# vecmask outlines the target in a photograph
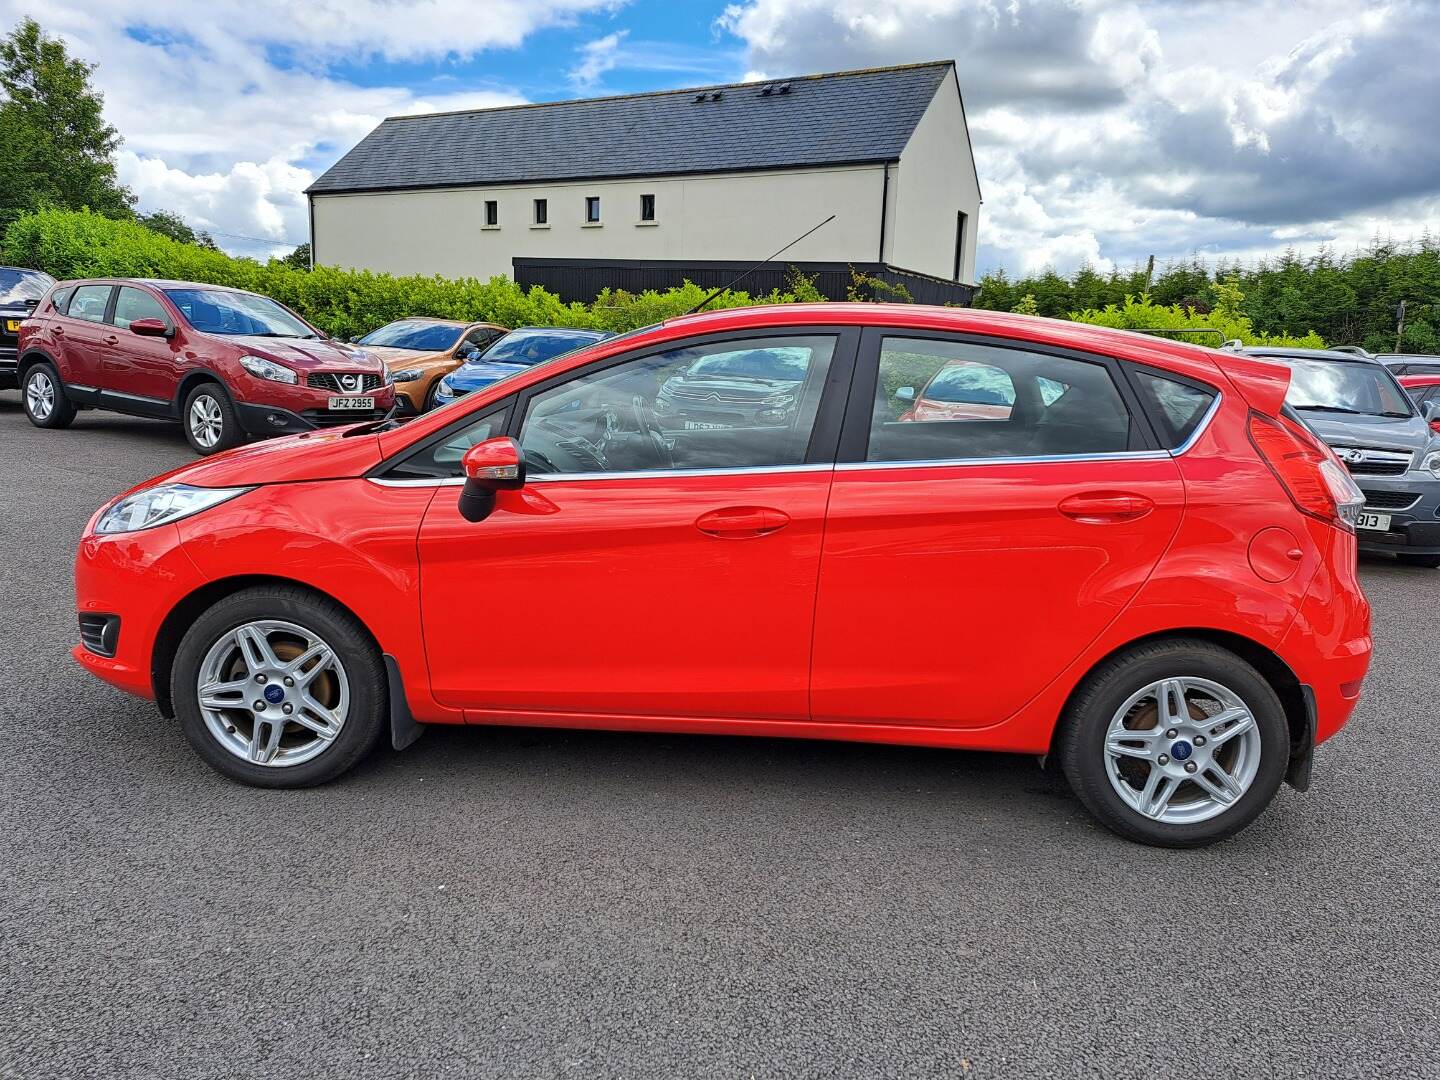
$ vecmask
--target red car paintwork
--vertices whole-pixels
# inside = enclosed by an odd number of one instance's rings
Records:
[[[1424,389],[1440,385],[1440,374],[1414,374],[1398,376],[1398,380],[1407,390],[1418,389]],[[1430,426],[1436,433],[1440,433],[1440,418],[1430,421]],[[1431,395],[1431,401],[1436,400],[1435,395]],[[1412,395],[1417,401],[1421,398]]]
[[[173,471],[166,479],[204,486],[258,485],[253,490],[174,525],[133,534],[84,536],[77,561],[80,610],[122,615],[118,656],[108,661],[77,646],[74,656],[93,673],[136,694],[164,697],[174,629],[208,601],[259,579],[295,580],[348,606],[396,662],[416,720],[833,738],[1046,753],[1068,697],[1088,672],[1119,649],[1156,636],[1199,633],[1231,645],[1277,679],[1310,688],[1319,740],[1336,732],[1353,710],[1370,657],[1369,608],[1356,579],[1354,534],[1299,512],[1246,435],[1251,409],[1273,414],[1282,404],[1289,374],[1281,367],[1156,338],[1000,313],[904,306],[830,304],[741,309],[682,318],[588,348],[387,431],[326,432],[232,452]],[[797,326],[922,328],[1055,346],[1141,363],[1205,382],[1220,392],[1212,417],[1182,454],[1162,451],[1116,459],[852,467],[816,465],[743,474],[624,474],[606,478],[549,477],[497,495],[493,514],[474,524],[458,513],[459,482],[383,486],[364,474],[399,452],[537,382],[634,349],[732,330]]]
[[[218,287],[174,282],[127,279],[87,279],[57,283],[21,327],[18,350],[20,377],[31,364],[43,360],[53,364],[75,403],[140,415],[178,420],[195,378],[210,378],[222,383],[239,409],[242,426],[257,436],[293,432],[368,417],[329,412],[328,401],[344,392],[307,385],[308,375],[319,373],[383,376],[384,364],[360,349],[319,335],[317,340],[272,338],[206,333],[194,329],[166,293],[166,287],[225,291]],[[59,312],[53,303],[57,292],[87,285],[124,286],[150,294],[167,313],[169,336],[142,333],[111,323],[82,320]],[[300,381],[288,384],[252,376],[238,362],[247,354],[273,360],[297,372]],[[384,383],[354,395],[375,398],[374,415],[383,415],[394,405],[394,387]]]

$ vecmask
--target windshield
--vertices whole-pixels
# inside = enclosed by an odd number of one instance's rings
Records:
[[[1285,363],[1292,369],[1292,379],[1285,401],[1297,410],[1402,417],[1414,416],[1409,400],[1390,373],[1379,366],[1366,363],[1285,358]]]
[[[691,368],[687,375],[710,377],[719,376],[772,381],[800,382],[805,378],[808,368],[811,349],[774,348],[721,353],[702,359]]]
[[[600,335],[538,331],[514,331],[501,338],[482,354],[478,362],[493,362],[529,366],[549,360],[599,340]]]
[[[446,324],[418,321],[402,320],[385,325],[360,339],[358,345],[363,345],[398,348],[417,351],[435,352],[449,350],[457,343],[464,328]]]
[[[198,331],[211,334],[309,338],[319,336],[309,327],[274,301],[254,294],[202,289],[166,289],[165,293],[178,308],[192,327]]]
[[[0,304],[20,303],[29,299],[39,300],[54,282],[53,278],[41,272],[6,268],[0,268]]]

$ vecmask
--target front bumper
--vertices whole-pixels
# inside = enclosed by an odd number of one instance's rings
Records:
[[[0,389],[18,389],[19,384],[17,375],[18,349],[13,342],[13,338],[9,343],[0,337]]]
[[[1391,477],[1355,476],[1355,480],[1366,496],[1366,511],[1390,516],[1388,530],[1360,530],[1357,534],[1359,550],[1366,553],[1440,554],[1440,480],[1425,470],[1413,469],[1402,476]]]
[[[332,412],[326,409],[308,409],[298,413],[278,407],[237,401],[236,408],[241,427],[250,435],[260,437],[296,434],[327,427],[334,427],[383,419],[390,415],[393,406],[361,411]]]

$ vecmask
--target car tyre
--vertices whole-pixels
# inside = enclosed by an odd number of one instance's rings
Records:
[[[184,734],[198,755],[217,772],[242,783],[264,788],[302,788],[325,783],[347,772],[376,747],[388,719],[388,683],[380,651],[362,624],[336,602],[297,587],[274,585],[247,589],[220,600],[196,619],[180,643],[171,672],[171,697]]]
[[[1440,555],[1428,555],[1399,553],[1396,558],[1403,565],[1434,569],[1440,567]]]
[[[1068,705],[1056,745],[1061,764],[1074,793],[1102,824],[1121,836],[1144,844],[1175,848],[1200,847],[1226,839],[1249,825],[1270,803],[1284,779],[1290,752],[1290,732],[1284,709],[1273,688],[1251,665],[1224,648],[1202,640],[1179,639],[1136,646],[1106,661],[1085,679]]]
[[[187,440],[196,452],[206,456],[230,449],[245,441],[245,434],[228,392],[218,382],[204,381],[193,387],[186,397],[182,412],[182,422]]]
[[[426,392],[421,410],[421,414],[427,413],[433,410],[436,406],[436,396],[440,383],[440,379],[436,378],[431,383]]]
[[[60,429],[68,427],[73,421],[77,410],[66,394],[63,383],[54,366],[47,362],[39,362],[27,370],[21,386],[21,398],[26,416],[33,425],[47,429]]]

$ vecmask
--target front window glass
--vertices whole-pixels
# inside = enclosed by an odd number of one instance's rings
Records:
[[[882,342],[867,461],[919,461],[1058,456],[1118,452],[1130,447],[1131,417],[1105,365],[1018,349],[921,338],[889,337]]]
[[[1409,401],[1391,374],[1378,365],[1358,362],[1300,359],[1287,357],[1281,359],[1291,370],[1292,376],[1285,402],[1301,412],[1348,414],[1406,417],[1413,415]]]
[[[544,362],[599,340],[600,335],[549,332],[545,331],[514,331],[501,338],[482,354],[481,361],[530,366]]]
[[[358,344],[364,346],[391,347],[417,351],[436,352],[450,349],[456,344],[463,328],[445,324],[413,320],[400,320],[381,327],[360,339]]]
[[[806,335],[764,338],[682,347],[578,376],[531,399],[520,438],[531,474],[560,474],[746,468],[803,464],[835,344],[835,337]]]
[[[318,336],[313,330],[273,300],[254,294],[205,289],[167,289],[166,294],[193,328],[203,333],[226,335],[309,338]]]
[[[33,299],[38,301],[49,287],[54,284],[54,279],[47,274],[37,271],[30,271],[7,268],[0,268],[0,305],[9,305]]]
[[[133,321],[144,319],[156,319],[168,324],[169,320],[160,302],[147,292],[141,289],[121,286],[117,297],[112,322],[121,328],[128,328]]]
[[[69,317],[84,321],[103,322],[106,308],[112,288],[110,285],[84,285],[76,288],[70,305],[67,311]]]

